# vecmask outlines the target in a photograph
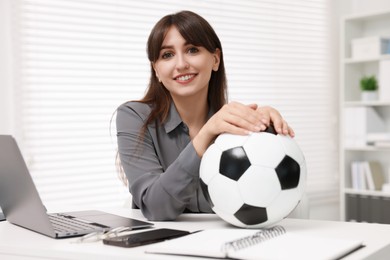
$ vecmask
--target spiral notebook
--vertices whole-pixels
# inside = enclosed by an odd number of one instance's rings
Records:
[[[246,260],[259,259],[297,259],[301,260],[308,259],[339,259],[363,247],[362,241],[354,240],[348,240],[333,238],[326,238],[309,235],[297,234],[291,232],[287,232],[282,226],[276,226],[271,228],[259,230],[241,229],[215,229],[205,230],[175,239],[155,244],[146,248],[146,253],[150,253],[193,256],[220,258],[230,258]]]

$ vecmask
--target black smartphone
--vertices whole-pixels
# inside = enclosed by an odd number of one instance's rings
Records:
[[[164,228],[158,228],[160,229],[155,229],[136,233],[127,235],[103,239],[103,244],[124,247],[134,247],[154,243],[190,234],[190,232],[188,231],[172,229]]]

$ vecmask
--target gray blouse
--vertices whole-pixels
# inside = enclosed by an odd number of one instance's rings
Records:
[[[213,212],[205,199],[199,184],[199,168],[201,160],[195,150],[189,136],[189,130],[180,117],[173,103],[170,108],[169,114],[165,124],[149,125],[143,139],[140,139],[140,131],[151,110],[149,105],[137,102],[127,102],[118,107],[116,120],[118,147],[120,159],[129,183],[129,189],[133,199],[133,204],[140,208],[146,218],[150,220],[173,220],[184,211],[197,212]]]

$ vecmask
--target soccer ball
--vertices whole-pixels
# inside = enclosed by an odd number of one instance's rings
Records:
[[[304,155],[295,141],[292,137],[277,134],[271,126],[268,131],[255,133],[245,136],[226,134],[221,134],[203,155],[200,167],[200,183],[206,199],[215,213],[225,221],[235,226],[249,228],[260,228],[272,225],[286,217],[299,203],[305,190],[306,168]]]

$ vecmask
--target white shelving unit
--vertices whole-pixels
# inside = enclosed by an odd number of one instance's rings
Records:
[[[351,44],[353,39],[377,36],[390,37],[390,10],[386,11],[360,15],[356,15],[344,17],[341,21],[341,46],[340,55],[341,59],[340,70],[340,163],[341,184],[340,201],[341,208],[341,220],[353,220],[365,222],[373,222],[390,223],[390,193],[385,193],[382,191],[377,191],[361,190],[353,188],[351,173],[351,163],[354,161],[368,161],[375,160],[380,162],[387,182],[390,181],[388,175],[390,164],[390,147],[378,147],[371,145],[350,146],[345,140],[345,131],[348,120],[345,116],[345,110],[350,107],[358,107],[373,108],[384,120],[386,128],[386,132],[390,133],[390,101],[361,101],[361,93],[359,85],[359,81],[363,76],[376,75],[377,79],[379,75],[379,65],[382,60],[390,60],[390,54],[379,54],[373,57],[361,59],[352,58],[352,49]],[[351,217],[351,213],[355,212],[359,216]]]

